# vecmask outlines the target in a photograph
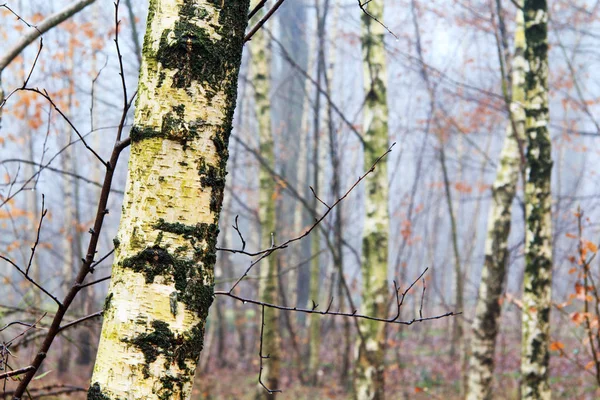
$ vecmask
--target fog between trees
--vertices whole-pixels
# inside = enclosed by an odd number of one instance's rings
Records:
[[[2,19],[0,164],[4,172],[0,194],[0,271],[2,275],[0,373],[6,398],[45,398],[344,398],[365,399],[402,398],[597,398],[600,381],[597,240],[597,121],[596,52],[597,4],[587,1],[357,1],[325,0],[251,1],[123,0],[118,3],[64,0],[42,3],[23,0],[0,4]]]

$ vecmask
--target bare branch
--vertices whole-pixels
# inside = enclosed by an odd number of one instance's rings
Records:
[[[430,317],[420,317],[405,321],[399,319],[400,315],[400,311],[406,296],[415,285],[421,279],[428,269],[426,268],[417,279],[414,280],[404,292],[400,296],[399,291],[394,281],[395,290],[395,294],[397,301],[397,310],[396,315],[388,318],[375,317],[363,314],[359,314],[357,309],[354,309],[350,312],[345,312],[339,311],[335,312],[330,310],[331,303],[327,310],[320,311],[317,309],[318,305],[313,302],[313,308],[302,308],[285,306],[274,304],[264,302],[236,295],[229,291],[215,291],[215,295],[230,297],[245,304],[247,303],[261,306],[264,312],[265,307],[283,311],[296,312],[311,314],[327,315],[361,319],[385,323],[401,325],[411,325],[415,323],[440,319],[447,317],[454,316],[462,314],[462,312],[450,312]]]
[[[45,196],[46,195],[42,194],[42,205],[40,218],[39,223],[37,230],[36,240],[35,241],[31,249],[31,254],[29,259],[28,264],[25,270],[25,275],[28,275],[29,271],[31,267],[36,250],[37,247],[39,243],[40,238],[40,234],[44,217],[46,216],[48,210],[46,209],[45,208]]]
[[[9,263],[31,283],[49,297],[56,302],[60,308],[62,304],[57,297],[52,294],[29,276],[27,272],[20,267],[14,262],[10,259],[0,254],[0,259],[1,259]]]
[[[10,377],[19,375],[24,374],[30,372],[35,369],[33,366],[28,366],[23,368],[22,368],[15,370],[14,370],[0,374],[0,379],[5,379]]]
[[[278,0],[273,6],[266,14],[249,32],[244,38],[244,42],[248,42],[257,31],[268,21],[278,8],[282,5],[285,0]],[[254,12],[254,10],[250,13]]]
[[[239,215],[236,215],[235,220],[235,225],[232,225],[232,226],[236,231],[238,233],[239,237],[242,242],[242,247],[241,251],[243,252],[245,249],[246,243],[241,232],[239,228],[238,221]]]
[[[230,249],[219,249],[219,250],[245,254],[251,256],[260,256],[257,260],[253,261],[244,273],[234,284],[229,291],[231,293],[237,286],[248,274],[255,265],[263,259],[267,257],[274,252],[287,247],[292,243],[299,241],[306,237],[328,216],[330,212],[350,194],[360,183],[364,179],[375,170],[376,165],[386,156],[391,152],[395,144],[393,143],[384,154],[377,158],[371,168],[361,176],[355,182],[343,195],[334,202],[330,208],[318,218],[316,219],[315,223],[302,234],[298,236],[288,240],[277,246],[272,246],[271,248],[252,253]]]
[[[83,317],[65,324],[59,327],[58,332],[60,332],[64,330],[79,324],[85,321],[102,316],[103,312],[104,311],[98,311],[94,313]]]
[[[248,20],[250,20],[259,10],[263,8],[267,0],[261,0],[251,11],[248,15]]]
[[[393,32],[383,23],[367,11],[365,6],[373,0],[364,0],[366,1],[357,0],[359,7],[366,16],[367,16],[379,24],[398,40],[401,39]],[[382,1],[384,0],[379,0]]]

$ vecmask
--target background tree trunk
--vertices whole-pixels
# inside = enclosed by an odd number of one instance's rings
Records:
[[[497,174],[492,189],[492,205],[489,212],[485,256],[481,279],[470,347],[471,357],[469,362],[467,400],[492,399],[492,381],[494,369],[495,346],[501,309],[500,301],[506,277],[506,266],[508,255],[507,243],[511,228],[512,206],[521,169],[521,161],[519,144],[525,137],[525,87],[525,73],[526,63],[524,57],[525,43],[523,13],[518,9],[516,15],[515,45],[512,69],[512,100],[510,104],[510,118],[506,130],[506,137],[500,156]]]
[[[275,170],[275,159],[273,133],[271,119],[270,88],[271,60],[269,39],[264,30],[259,30],[253,37],[251,44],[252,60],[250,77],[254,87],[256,116],[258,123],[260,150],[260,155],[272,170]],[[269,389],[277,389],[280,372],[280,349],[279,314],[278,310],[271,308],[265,308],[265,324],[263,334],[263,355],[269,355],[269,359],[264,359],[262,376],[263,382]],[[261,165],[259,172],[259,216],[261,224],[261,248],[268,248],[276,239],[275,234],[277,226],[276,203],[277,196],[275,180],[267,168]],[[277,258],[277,252],[263,260],[260,266],[259,297],[263,302],[273,304],[278,303],[277,286],[278,277]],[[274,399],[277,395],[268,393],[263,387],[258,385],[256,398]],[[262,8],[256,15],[256,21],[262,18],[264,12]]]
[[[524,4],[525,34],[527,48],[525,53],[529,68],[526,74],[526,129],[528,142],[525,196],[526,220],[525,247],[525,262],[522,324],[521,393],[522,399],[550,399],[551,394],[548,382],[549,366],[549,320],[550,316],[552,275],[551,182],[552,161],[551,156],[551,141],[548,129],[549,118],[548,103],[548,46],[547,29],[548,17],[547,2],[543,0],[526,0]]]
[[[383,158],[377,166],[376,172],[365,181],[366,201],[366,215],[363,233],[361,266],[363,287],[362,306],[364,314],[382,317],[386,315],[388,295],[387,284],[388,234],[389,228],[387,159]],[[361,42],[362,42],[364,87],[366,97],[363,111],[364,141],[365,139],[364,160],[365,169],[370,168],[378,157],[388,149],[388,114],[386,82],[387,78],[384,43],[385,28],[375,20],[383,21],[383,2],[369,2],[368,7],[370,16],[363,12]],[[355,398],[359,400],[373,399],[380,400],[384,398],[384,352],[385,342],[384,325],[376,322],[360,320],[359,325],[361,336],[358,345],[358,356],[355,371]]]

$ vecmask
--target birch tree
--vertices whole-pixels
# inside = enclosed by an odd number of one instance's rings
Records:
[[[386,68],[384,42],[385,29],[378,21],[383,21],[383,1],[373,1],[368,4],[368,14],[363,12],[361,39],[362,47],[364,88],[366,97],[363,112],[364,136],[365,143],[364,154],[364,164],[366,169],[370,168],[378,157],[386,152],[388,145],[388,113],[386,89]],[[366,213],[362,244],[362,263],[361,267],[363,282],[362,304],[366,314],[380,317],[386,315],[388,235],[389,224],[387,162],[384,158],[378,165],[376,172],[366,183]],[[359,321],[360,336],[358,346],[358,356],[355,373],[355,399],[384,399],[384,348],[385,342],[384,325],[373,321]]]
[[[274,143],[271,122],[270,89],[270,65],[271,61],[269,45],[269,40],[264,31],[258,31],[253,37],[251,48],[252,54],[251,77],[255,93],[255,109],[258,126],[261,158],[268,164],[268,168],[261,164],[259,172],[259,216],[261,224],[261,247],[267,248],[274,242],[277,218],[276,213],[276,190],[275,181],[269,169],[274,170],[275,164]],[[279,314],[277,309],[270,308],[265,309],[263,333],[263,354],[268,354],[269,358],[264,362],[262,375],[267,387],[271,389],[276,389],[278,385],[280,365],[279,348],[280,344],[279,329]],[[261,262],[259,289],[259,295],[262,302],[273,304],[277,303],[277,254],[272,254]],[[275,398],[275,393],[271,394],[259,385],[257,389],[256,399],[267,398],[271,399]],[[264,14],[261,9],[256,15],[256,20],[260,19]]]
[[[512,99],[510,103],[510,118],[506,130],[506,136],[500,156],[497,173],[492,189],[492,204],[489,212],[487,237],[485,247],[485,255],[475,317],[473,321],[473,335],[471,341],[471,357],[469,361],[467,400],[492,399],[491,387],[494,369],[494,353],[501,307],[499,302],[506,276],[506,264],[508,260],[507,243],[511,227],[512,205],[521,169],[521,161],[519,145],[525,137],[525,92],[524,88],[525,82],[526,62],[524,58],[525,40],[523,13],[517,9],[516,18],[516,27],[514,37],[514,55],[512,61]]]
[[[318,90],[315,92],[313,122],[312,163],[312,177],[315,193],[320,193],[323,176],[324,158],[325,154],[321,150],[322,145],[321,138],[321,94]],[[317,37],[316,84],[321,88],[325,72],[325,56],[326,24],[330,1],[326,0],[322,6],[320,0],[315,0],[314,5],[316,13]],[[316,385],[318,381],[318,372],[320,361],[320,355],[321,337],[320,333],[321,321],[318,315],[309,314],[307,318],[309,349],[308,371],[311,385]],[[309,297],[307,307],[311,308],[318,302],[321,285],[321,259],[319,255],[321,246],[321,236],[316,232],[311,238],[311,249],[312,259],[310,263],[310,272]],[[317,197],[312,198],[312,208],[316,210],[318,206]]]
[[[529,65],[529,69],[526,74],[526,129],[528,146],[526,160],[527,164],[525,194],[526,217],[524,290],[522,319],[521,392],[522,399],[550,399],[551,394],[548,382],[549,368],[549,325],[551,301],[552,266],[551,207],[551,174],[552,166],[551,141],[548,129],[549,116],[548,103],[548,46],[547,27],[548,17],[547,2],[543,0],[526,0],[524,4],[525,32],[526,46],[525,57]]]
[[[182,0],[150,0],[133,128],[130,135],[132,143],[127,184],[119,230],[115,241],[115,257],[111,282],[105,304],[104,321],[88,399],[143,399],[189,398],[197,362],[203,346],[204,325],[213,297],[213,269],[216,259],[215,248],[226,173],[227,147],[235,104],[237,80],[248,13],[248,1]]]

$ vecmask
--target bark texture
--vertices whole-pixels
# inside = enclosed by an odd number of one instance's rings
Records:
[[[526,127],[528,148],[526,159],[527,163],[525,195],[526,211],[525,264],[522,324],[521,395],[523,399],[550,399],[551,394],[548,382],[549,352],[549,324],[551,301],[552,263],[551,212],[551,172],[552,168],[551,143],[548,128],[549,115],[548,110],[548,44],[547,29],[548,17],[547,2],[543,0],[526,0],[524,4],[525,34],[527,48],[525,53],[529,68],[526,74]]]
[[[495,346],[501,309],[499,300],[502,293],[506,276],[506,266],[508,254],[507,244],[511,226],[512,206],[520,173],[521,160],[519,146],[525,137],[525,82],[526,62],[524,58],[525,43],[523,13],[517,9],[514,48],[514,55],[512,59],[512,99],[510,105],[510,118],[506,130],[506,136],[500,156],[496,177],[492,189],[492,204],[489,212],[484,264],[483,266],[475,317],[473,321],[473,335],[471,341],[471,357],[469,361],[467,400],[492,399],[492,386]]]
[[[198,358],[203,346],[204,325],[213,297],[213,288],[216,240],[226,172],[227,148],[235,104],[237,80],[248,13],[248,0],[150,0],[134,123],[128,177],[119,230],[115,241],[115,259],[109,292],[105,302],[104,322],[88,399],[188,399],[190,395]]]
[[[366,192],[366,214],[362,245],[362,272],[363,286],[362,301],[364,313],[381,317],[386,314],[387,290],[387,266],[389,219],[387,162],[384,158],[378,163],[376,172],[365,182]],[[369,169],[378,157],[388,149],[388,111],[386,89],[386,68],[384,42],[385,28],[373,18],[383,21],[383,2],[375,1],[368,4],[369,16],[363,13],[362,20],[363,77],[366,98],[363,112],[364,138],[365,142],[364,157],[365,168]],[[384,398],[384,348],[385,342],[384,325],[373,321],[360,320],[359,327],[362,339],[358,344],[358,356],[355,373],[355,398],[359,400],[375,399],[379,400]]]

